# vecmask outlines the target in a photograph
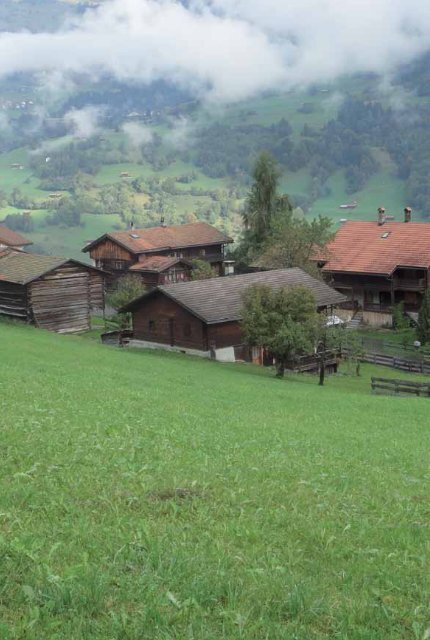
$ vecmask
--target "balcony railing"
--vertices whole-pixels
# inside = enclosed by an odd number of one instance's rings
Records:
[[[393,283],[395,289],[399,290],[420,291],[426,288],[426,278],[409,279],[399,278],[394,278]]]
[[[365,311],[383,313],[391,313],[392,311],[392,307],[390,304],[372,303],[365,302],[363,305],[363,310]]]

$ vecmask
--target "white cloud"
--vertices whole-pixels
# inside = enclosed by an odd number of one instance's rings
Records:
[[[1,131],[5,132],[10,130],[10,123],[9,119],[5,113],[0,113],[0,131]]]
[[[151,143],[153,139],[153,134],[151,130],[147,127],[138,123],[134,122],[127,122],[122,125],[122,129],[127,136],[131,145],[136,148],[146,145]]]
[[[163,139],[165,143],[177,149],[183,149],[189,146],[198,127],[197,123],[191,123],[190,120],[184,117],[178,117],[180,118],[172,119],[169,123],[169,130],[164,134]]]
[[[343,74],[360,71],[390,73],[398,65],[427,50],[430,45],[430,3],[419,0],[331,0],[196,0],[187,8],[173,0],[110,0],[95,10],[89,10],[80,20],[56,33],[24,33],[0,35],[0,76],[17,71],[43,72],[56,79],[71,72],[88,72],[95,76],[109,71],[119,79],[148,83],[157,79],[172,81],[211,101],[225,102],[243,99],[268,89],[279,89],[305,85],[317,81],[327,82]]]
[[[82,109],[73,109],[66,113],[64,117],[64,121],[70,128],[74,136],[81,138],[88,138],[94,135],[98,132],[98,124],[102,111],[100,108],[89,106]]]

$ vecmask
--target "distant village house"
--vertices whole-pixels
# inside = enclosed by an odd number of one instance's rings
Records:
[[[225,247],[234,240],[205,222],[196,222],[188,224],[168,226],[164,225],[156,227],[107,233],[87,245],[82,251],[89,253],[96,266],[108,272],[115,278],[129,272],[140,276],[143,282],[151,286],[191,280],[192,260],[199,259],[209,262],[217,275],[224,275],[225,269],[231,270],[231,262],[226,265],[225,254]]]
[[[376,326],[391,325],[393,306],[403,301],[405,311],[416,317],[424,293],[429,286],[430,258],[430,223],[411,223],[411,210],[406,208],[404,222],[388,220],[382,208],[379,212],[378,219],[374,221],[347,221],[341,226],[333,240],[324,251],[315,257],[327,282],[337,290],[349,299],[350,315],[357,312],[364,321]]]
[[[0,226],[0,251],[6,248],[12,248],[18,250],[24,250],[28,246],[34,243],[24,237],[20,234],[10,229],[5,226]]]

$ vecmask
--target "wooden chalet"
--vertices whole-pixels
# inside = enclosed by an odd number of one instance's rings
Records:
[[[104,273],[100,270],[74,260],[48,256],[43,256],[11,250],[0,252],[0,314],[23,320],[42,328],[61,333],[85,331],[90,328],[90,311],[104,309]]]
[[[18,250],[24,250],[24,248],[34,243],[24,237],[20,234],[14,231],[3,225],[0,225],[0,250],[8,248],[12,248]]]
[[[145,346],[166,346],[208,357],[213,356],[221,360],[247,359],[241,325],[242,294],[250,285],[265,284],[277,288],[299,285],[309,288],[314,294],[318,310],[327,310],[332,314],[332,308],[346,301],[343,296],[323,282],[312,277],[300,269],[294,268],[261,272],[160,286],[145,294],[122,309],[132,313],[134,344]]]
[[[418,312],[423,295],[429,285],[430,261],[430,223],[419,223],[409,222],[410,214],[405,216],[405,222],[387,221],[383,216],[377,221],[347,221],[338,230],[335,237],[323,253],[315,257],[327,282],[348,298],[350,309],[362,315],[364,321],[374,325],[392,324],[392,311],[393,305],[403,302],[405,310],[413,316]]]
[[[137,273],[145,284],[154,286],[168,282],[178,282],[191,279],[191,260],[198,259],[208,261],[219,275],[223,275],[223,267],[225,256],[225,246],[234,241],[206,222],[197,222],[188,224],[170,226],[162,225],[157,227],[107,233],[89,244],[82,250],[89,253],[96,266],[110,273],[114,278],[127,272]]]

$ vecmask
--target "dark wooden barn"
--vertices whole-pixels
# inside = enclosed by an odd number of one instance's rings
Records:
[[[313,292],[318,310],[331,310],[335,306],[342,304],[346,298],[323,282],[312,277],[299,268],[268,271],[174,284],[167,286],[160,286],[129,304],[123,309],[132,313],[133,321],[133,338],[144,345],[164,345],[208,356],[213,355],[218,359],[234,361],[243,348],[243,338],[241,324],[242,295],[247,287],[256,284],[265,284],[278,288],[296,285],[305,286]]]
[[[76,261],[57,257],[43,256],[8,250],[0,254],[0,314],[24,320],[41,328],[62,333],[86,331],[90,328],[90,315],[92,311],[104,308],[104,273],[100,270]]]

